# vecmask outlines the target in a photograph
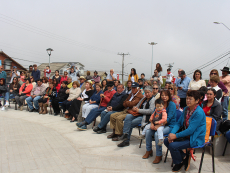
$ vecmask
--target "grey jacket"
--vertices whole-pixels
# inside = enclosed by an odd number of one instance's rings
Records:
[[[148,124],[149,119],[155,108],[155,97],[152,97],[152,98],[149,103],[149,109],[145,109],[145,106],[147,105],[144,105],[143,109],[139,109],[138,113],[142,114],[143,116],[143,117],[141,125],[144,126],[147,124]],[[146,97],[145,97],[143,98],[142,98],[136,106],[137,107],[139,107],[142,102]]]

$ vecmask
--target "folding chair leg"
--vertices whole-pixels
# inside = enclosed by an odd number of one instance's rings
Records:
[[[204,146],[202,153],[200,164],[198,173],[202,172],[201,171],[203,160],[205,151],[205,147]]]
[[[214,155],[214,148],[213,143],[211,147],[212,147],[212,162],[213,172],[215,173],[215,168]]]
[[[15,110],[17,110],[17,102],[15,102]]]
[[[165,164],[167,158],[168,152],[168,147],[167,149],[164,161]]]
[[[141,138],[139,148],[141,148],[142,140]]]
[[[228,142],[227,140],[225,146],[222,156],[226,155],[225,154],[226,149],[227,147]]]
[[[139,137],[140,135],[140,127],[138,127],[139,133]]]
[[[173,167],[173,161],[172,159],[171,167]]]

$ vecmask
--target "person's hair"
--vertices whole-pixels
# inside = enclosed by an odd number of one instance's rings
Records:
[[[210,75],[211,77],[211,73],[215,72],[215,74],[216,72],[218,77],[219,77],[219,73],[217,69],[213,69],[210,71]]]
[[[70,70],[74,70],[73,66],[72,68],[71,66]]]
[[[31,83],[31,81],[30,77],[29,77],[25,79],[25,83],[28,79],[29,83]],[[31,77],[34,79],[32,76]]]
[[[64,75],[66,72],[68,76],[68,72],[66,71],[64,71]]]
[[[52,80],[48,82],[50,83],[48,84],[54,84]]]
[[[198,91],[200,92],[200,97],[201,97],[203,98],[199,101],[203,101],[205,97],[205,95],[207,92],[207,87],[203,86],[201,87],[200,87]]]
[[[145,76],[145,74],[143,73],[140,74]]]
[[[98,87],[102,88],[102,85],[100,83],[96,83],[95,86],[100,86]]]
[[[30,65],[29,68],[34,66],[32,65]]]
[[[130,82],[133,83],[131,82],[133,81],[129,80],[128,79],[127,84]]]
[[[153,84],[152,87],[153,88],[155,86],[157,86],[159,91],[159,87],[157,84]]]
[[[18,77],[15,77],[14,76],[13,80],[12,84],[13,83],[15,78],[16,78],[16,80],[15,84],[18,85]]]
[[[66,81],[62,81],[62,83],[65,83],[63,84],[68,85],[68,82]]]
[[[43,83],[43,80],[41,79],[37,80]]]
[[[53,81],[55,87],[58,85],[59,81],[57,78],[54,78]],[[56,81],[54,82],[54,81]],[[55,82],[56,82],[56,83]]]
[[[68,77],[67,80],[70,79],[72,80],[72,77]]]
[[[150,86],[146,86],[144,89],[144,91],[148,91],[147,90],[151,92],[153,91],[153,88]]]
[[[210,81],[218,83],[220,82],[220,78],[217,76],[215,75],[210,77]]]
[[[37,67],[36,63],[35,65],[34,63],[33,67]]]
[[[3,85],[5,85],[5,79],[4,78],[0,78],[0,81],[3,81]]]
[[[140,81],[144,82],[144,80],[140,78],[139,77],[138,82]]]
[[[147,82],[149,86],[152,86],[152,84],[150,80],[146,80],[145,82]]]
[[[85,84],[88,83],[92,91],[94,89],[91,82],[87,81],[86,80]],[[80,86],[80,85],[79,84],[79,86]]]
[[[49,80],[48,79],[48,78],[44,76],[43,78],[42,76],[42,81],[44,78],[46,84]]]
[[[134,71],[134,75],[136,75],[136,69],[134,68],[131,69],[130,78],[132,75],[132,69]]]
[[[169,69],[168,67],[167,71],[171,71],[170,67]]]
[[[200,73],[200,79],[202,79],[202,72],[201,71],[197,69],[197,71],[196,69],[193,75],[193,79],[195,80],[195,75],[197,72]]]
[[[212,91],[215,96],[216,96],[216,92],[217,93],[215,89],[214,88],[210,88],[206,90],[208,91]]]
[[[156,104],[160,104],[164,105],[164,101],[160,98],[159,98],[155,100],[155,107],[156,105]]]
[[[45,66],[48,67],[50,68],[50,66]]]
[[[176,85],[170,84],[169,84],[168,88],[169,87],[173,88],[174,92],[173,95],[177,95],[177,89]]]
[[[90,71],[87,71],[87,76],[91,75],[90,74]]]
[[[59,70],[55,70],[55,74],[57,71],[59,75]]]
[[[25,72],[23,71],[21,71],[20,74],[21,76],[23,72],[25,76]]]
[[[122,87],[124,90],[124,85],[119,83],[117,87],[119,86],[123,86]]]
[[[80,87],[80,85],[78,81],[74,81],[72,84],[73,87],[74,84],[78,86],[76,87]]]
[[[162,70],[161,64],[159,63],[156,64],[156,70],[159,72],[163,71]],[[158,64],[159,66],[158,68],[157,66]]]
[[[196,100],[195,101],[200,99],[200,92],[196,90],[191,90],[187,92],[187,96],[192,97]]]
[[[167,108],[168,106],[170,101],[172,101],[172,98],[169,90],[162,90],[160,93],[160,99],[163,93],[169,97],[169,100],[167,102]]]
[[[102,80],[101,84],[103,88],[103,82],[106,81],[106,85],[105,86],[107,85],[107,80],[106,79]]]

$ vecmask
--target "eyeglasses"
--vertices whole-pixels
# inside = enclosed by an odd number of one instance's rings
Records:
[[[13,80],[18,80],[16,79],[15,79]]]
[[[216,75],[218,73],[210,73],[210,75]]]
[[[152,89],[157,90],[159,88],[154,88]]]
[[[168,90],[173,90],[173,88],[168,88]]]

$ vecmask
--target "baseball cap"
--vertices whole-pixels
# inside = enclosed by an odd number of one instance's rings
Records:
[[[179,76],[181,77],[181,76],[185,75],[185,71],[183,70],[179,72]]]
[[[139,87],[139,84],[137,82],[133,82],[131,86],[131,87],[135,87],[133,88],[138,87]]]

